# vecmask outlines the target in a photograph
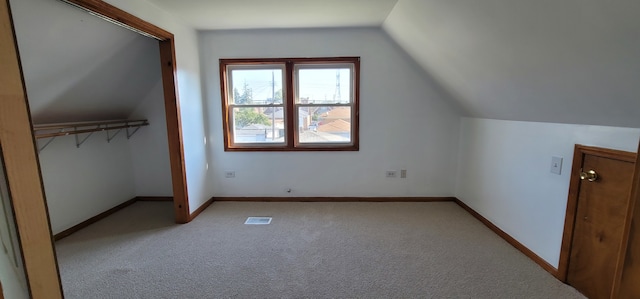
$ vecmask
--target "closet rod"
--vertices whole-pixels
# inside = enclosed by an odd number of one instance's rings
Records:
[[[62,124],[40,125],[34,125],[34,134],[37,139],[71,135],[76,134],[88,133],[92,132],[113,130],[117,129],[136,128],[149,125],[148,120],[124,120],[120,121],[91,122],[77,123]],[[39,131],[48,131],[50,130],[59,130],[61,131],[45,133]],[[94,127],[92,128],[78,129],[84,127]],[[115,126],[108,126],[113,125]]]

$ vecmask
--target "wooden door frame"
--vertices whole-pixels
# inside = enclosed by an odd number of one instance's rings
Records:
[[[174,38],[173,34],[101,0],[61,0],[115,24],[135,31],[143,35],[157,39],[159,43],[166,121],[172,181],[174,210],[176,223],[186,223],[191,220],[189,209],[184,153],[181,125],[179,102],[176,80],[177,73]]]
[[[611,298],[618,298],[619,296],[624,268],[630,237],[630,233],[634,215],[637,215],[636,209],[640,209],[640,145],[639,145],[635,163],[634,177],[630,197],[627,216],[623,230],[623,238],[620,249],[621,253],[616,264],[616,275],[614,279],[613,289],[611,294]],[[636,219],[636,221],[640,221],[640,219]]]
[[[34,135],[32,130],[31,119],[11,14],[9,0],[0,1],[0,64],[3,68],[0,74],[0,145],[4,159],[6,175],[17,229],[28,289],[32,298],[62,298],[62,291],[47,208]]]
[[[585,155],[589,154],[601,157],[609,158],[632,163],[636,161],[638,155],[636,153],[581,145],[575,145],[575,147],[570,178],[570,184],[566,212],[564,228],[562,241],[557,278],[566,283],[567,278],[569,262],[577,209],[580,183],[581,183],[580,176],[581,165]],[[623,237],[623,241],[628,237],[628,230]],[[639,184],[636,177],[635,185]]]

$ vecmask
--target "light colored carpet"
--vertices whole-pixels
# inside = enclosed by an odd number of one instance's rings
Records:
[[[173,225],[171,202],[139,202],[55,244],[66,298],[585,298],[574,289],[560,282],[488,229],[457,205],[450,202],[428,203],[254,203],[222,202],[213,204],[191,223],[184,225]],[[273,216],[271,225],[243,225],[248,216]]]

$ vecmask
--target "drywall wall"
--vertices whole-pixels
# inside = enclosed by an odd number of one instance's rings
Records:
[[[125,134],[120,134],[108,143],[105,132],[96,132],[77,149],[74,136],[68,136],[58,137],[39,153],[41,170],[48,207],[52,230],[54,234],[62,231],[103,212],[119,204],[136,196],[132,162],[128,142]],[[48,140],[40,139],[38,145],[42,145]]]
[[[12,3],[12,13],[16,24],[18,45],[20,50],[27,92],[34,122],[62,122],[113,119],[125,119],[132,114],[150,117],[153,125],[139,130],[140,139],[133,139],[139,148],[131,150],[123,131],[110,143],[106,143],[106,133],[95,133],[78,150],[73,136],[56,138],[40,155],[43,178],[53,232],[57,233],[96,215],[138,195],[159,196],[171,196],[171,186],[167,146],[158,42],[98,18],[72,6],[58,1],[26,0]],[[131,152],[135,153],[137,160],[131,160]],[[49,140],[39,140],[40,147]]]
[[[200,33],[200,49],[202,57],[210,138],[209,150],[215,167],[211,175],[215,196],[440,196],[449,196],[453,194],[459,120],[459,112],[426,74],[378,28],[341,28],[331,29],[258,30],[236,31],[212,31]],[[333,56],[361,56],[360,109],[360,151],[353,152],[224,152],[223,143],[219,66],[219,58],[266,57],[328,57]],[[385,170],[408,169],[407,179],[385,178]],[[223,176],[226,170],[236,171],[236,178],[228,179]],[[286,193],[285,188],[292,188],[292,193]]]
[[[3,298],[17,298],[15,299],[29,298],[24,270],[22,263],[21,253],[11,206],[9,189],[4,171],[4,163],[0,155],[0,255],[0,281],[2,285]]]
[[[204,117],[204,112],[201,89],[200,65],[198,47],[198,40],[196,31],[185,24],[177,18],[144,0],[106,0],[106,2],[174,34],[177,71],[176,76],[183,138],[185,163],[189,202],[189,208],[192,213],[208,200],[213,194],[213,186],[209,183],[209,155],[205,149],[208,126]]]
[[[4,298],[21,299],[25,299],[29,298],[29,294],[24,282],[24,278],[19,277],[19,275],[25,276],[23,274],[17,274],[9,256],[4,251],[0,251],[0,281],[2,284],[2,289]],[[0,220],[4,220],[2,216],[0,216]]]
[[[129,117],[129,119],[147,119],[151,125],[142,128],[136,132],[134,136],[129,139],[129,146],[132,158],[135,181],[136,196],[173,196],[169,155],[163,89],[158,67],[158,74],[157,81],[154,88],[150,92],[141,102],[134,112]]]
[[[159,50],[157,41],[145,37],[96,17],[60,1],[38,0],[11,0],[12,12],[33,122],[37,124],[57,122],[89,121],[126,118],[153,86],[158,68],[158,55],[148,55]]]
[[[481,118],[630,127],[640,127],[640,118],[636,115],[640,108],[639,93],[640,61],[637,57],[640,50],[640,17],[640,1],[626,0],[596,1],[569,0],[557,1],[469,0],[399,0],[382,27],[423,67],[434,75],[440,83],[451,91],[472,117]]]
[[[467,118],[463,118],[460,137],[460,152],[456,196],[465,203],[552,265],[558,266],[573,155],[574,145],[579,144],[636,152],[640,135],[640,129],[612,127],[494,120]],[[564,157],[561,176],[550,172],[552,156]]]

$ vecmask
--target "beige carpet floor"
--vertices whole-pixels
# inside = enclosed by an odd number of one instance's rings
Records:
[[[484,226],[453,202],[426,203],[254,203],[224,202],[214,203],[192,222],[185,225],[173,225],[172,204],[165,202],[139,202],[55,244],[66,298],[585,298],[574,289],[560,282]],[[270,225],[244,225],[247,216],[270,216],[274,219]]]

